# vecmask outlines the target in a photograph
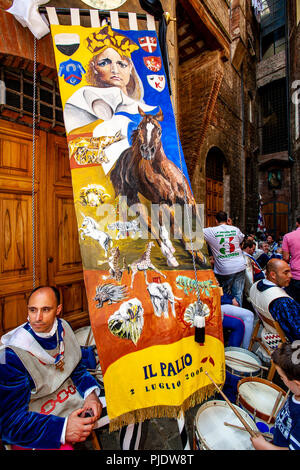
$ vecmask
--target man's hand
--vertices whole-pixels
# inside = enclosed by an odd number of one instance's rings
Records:
[[[240,306],[237,300],[235,299],[237,298],[233,298],[232,301],[232,305],[240,307],[238,306]]]
[[[95,392],[94,391],[88,395],[84,403],[84,410],[91,409],[93,410],[94,418],[95,416],[97,421],[100,417],[102,412],[102,407],[101,403],[98,398]]]
[[[77,442],[81,442],[85,441],[93,429],[95,421],[98,420],[96,416],[86,418],[82,418],[79,416],[86,408],[82,408],[73,411],[69,416],[67,422],[65,437],[65,441],[70,443]]]

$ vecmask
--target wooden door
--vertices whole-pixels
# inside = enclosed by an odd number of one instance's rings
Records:
[[[262,209],[264,217],[265,222],[265,226],[268,233],[272,234],[275,239],[278,240],[279,236],[288,232],[288,223],[289,203],[282,201],[273,201],[264,204]]]
[[[74,206],[68,150],[66,139],[50,133],[47,137],[47,199],[45,205],[47,209],[47,232],[46,236],[47,244],[45,254],[47,261],[47,275],[48,283],[59,288],[62,296],[63,306],[63,316],[75,328],[88,323],[87,302],[84,285],[76,216]]]
[[[0,235],[0,297],[1,313],[0,334],[7,331],[25,321],[27,316],[26,303],[27,295],[31,291],[33,274],[32,249],[32,131],[25,127],[0,120],[0,222],[1,226]],[[40,168],[38,163],[34,190],[37,196],[40,191],[39,172]],[[39,264],[36,275],[38,283],[40,279],[42,266]],[[39,156],[40,150],[38,136],[36,142],[36,152]],[[37,247],[37,256],[40,256],[39,247]],[[36,217],[37,231],[39,227]]]
[[[36,131],[34,200],[35,238],[34,248],[35,258],[35,285],[55,285],[61,290],[63,305],[63,317],[67,319],[74,328],[88,324],[87,302],[85,294],[76,220],[74,207],[66,139],[43,131]],[[0,335],[26,321],[27,315],[27,298],[33,287],[32,176],[32,129],[18,124],[0,120],[0,297]]]
[[[206,202],[205,206],[206,222],[206,227],[210,227],[216,225],[215,218],[216,214],[223,209],[224,204],[223,199],[224,199],[223,182],[223,174],[224,156],[220,149],[216,147],[212,147],[209,151],[207,155],[206,162]]]
[[[206,204],[205,208],[206,212],[206,227],[211,227],[216,225],[215,217],[218,212],[223,210],[223,182],[215,180],[210,178],[206,178]]]

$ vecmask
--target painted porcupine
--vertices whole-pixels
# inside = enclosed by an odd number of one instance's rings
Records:
[[[109,304],[116,303],[126,298],[127,294],[126,286],[120,286],[109,283],[107,284],[103,284],[96,287],[96,295],[93,300],[97,301],[96,307],[99,308],[103,307],[104,302],[108,302]]]

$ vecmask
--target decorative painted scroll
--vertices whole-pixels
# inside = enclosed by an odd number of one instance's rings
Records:
[[[153,417],[168,416],[172,417],[203,400],[214,393],[214,387],[205,374],[206,370],[220,386],[224,381],[224,352],[219,290],[214,275],[207,262],[207,253],[202,234],[199,211],[191,191],[186,167],[177,133],[175,120],[155,30],[117,30],[108,25],[93,28],[53,25],[51,26],[67,135],[75,205],[90,318],[102,369],[111,431],[125,424]],[[195,343],[195,318],[199,316],[205,317],[205,343]],[[187,244],[191,238],[192,232],[196,234],[192,243]]]

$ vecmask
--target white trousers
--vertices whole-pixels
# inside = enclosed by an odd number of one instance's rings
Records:
[[[248,349],[253,330],[254,322],[254,313],[247,309],[233,305],[227,304],[221,306],[221,311],[225,314],[233,316],[239,318],[244,322],[245,328],[245,332],[242,344],[242,348]]]

